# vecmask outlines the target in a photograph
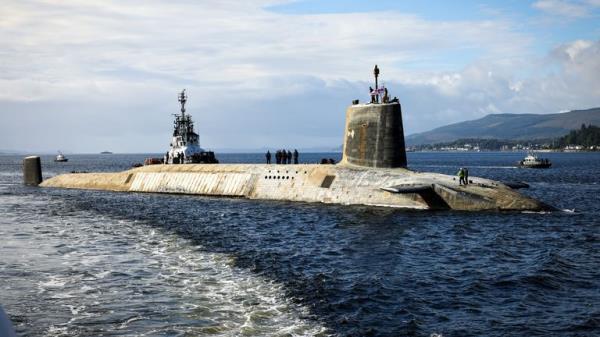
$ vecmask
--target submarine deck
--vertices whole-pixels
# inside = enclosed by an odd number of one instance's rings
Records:
[[[330,165],[313,164],[281,165],[255,164],[182,164],[178,165],[151,165],[113,173],[75,173],[59,175],[44,181],[40,186],[49,187],[86,189],[133,192],[192,194],[216,196],[243,197],[253,199],[333,203],[349,205],[356,204],[419,209],[496,210],[502,209],[517,210],[544,210],[544,205],[515,191],[501,183],[483,178],[471,177],[473,183],[467,187],[460,187],[454,177],[435,173],[421,173],[402,168],[368,168],[346,164]]]

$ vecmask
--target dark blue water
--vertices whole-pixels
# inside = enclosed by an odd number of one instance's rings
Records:
[[[393,209],[154,194],[135,194],[35,188],[21,186],[20,157],[4,156],[0,158],[0,230],[5,241],[0,250],[0,302],[23,336],[91,336],[95,335],[218,336],[432,336],[600,336],[600,153],[552,153],[545,155],[555,164],[548,170],[518,169],[513,165],[523,154],[505,153],[409,153],[409,164],[415,170],[454,174],[459,166],[469,167],[470,175],[502,180],[527,181],[532,187],[524,192],[564,211],[545,213],[486,213],[405,211]],[[67,164],[54,164],[49,156],[44,158],[44,175],[52,175],[67,171],[109,171],[126,169],[146,155],[72,155]],[[230,155],[219,155],[221,162],[262,162],[262,155]],[[304,161],[313,162],[336,154],[304,155]]]

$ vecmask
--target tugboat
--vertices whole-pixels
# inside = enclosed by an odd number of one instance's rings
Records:
[[[199,135],[194,130],[193,122],[189,114],[186,115],[185,105],[187,101],[187,96],[184,89],[179,95],[178,99],[181,105],[181,114],[175,114],[174,127],[173,135],[169,151],[165,154],[164,163],[169,164],[198,163],[218,163],[213,151],[206,151],[199,146]]]
[[[68,162],[68,158],[67,158],[59,151],[58,155],[55,157],[54,161],[57,162]]]
[[[520,167],[527,168],[548,168],[551,166],[551,162],[547,159],[543,158],[538,158],[534,153],[530,152],[524,159],[518,162],[518,166]]]

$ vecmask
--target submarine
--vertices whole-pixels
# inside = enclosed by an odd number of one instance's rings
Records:
[[[513,185],[479,177],[469,177],[469,185],[459,185],[455,177],[436,173],[419,172],[408,169],[405,146],[401,104],[397,98],[389,99],[387,88],[378,86],[379,69],[375,65],[375,89],[370,88],[371,100],[365,104],[354,99],[346,111],[342,161],[334,165],[314,164],[220,164],[212,154],[205,151],[195,144],[186,144],[190,139],[180,137],[185,133],[197,140],[197,134],[186,124],[185,132],[181,129],[173,134],[177,138],[162,164],[147,165],[120,172],[106,173],[74,173],[58,175],[41,182],[41,187],[101,190],[120,192],[161,193],[232,197],[240,197],[249,199],[323,203],[330,204],[377,206],[424,210],[495,211],[536,211],[551,210],[550,206],[518,192]],[[183,117],[184,109],[182,104],[182,115],[178,120],[190,120],[190,115]],[[189,149],[197,149],[198,154],[188,153]],[[173,146],[179,146],[180,154],[173,150]],[[191,158],[203,158],[196,161]]]

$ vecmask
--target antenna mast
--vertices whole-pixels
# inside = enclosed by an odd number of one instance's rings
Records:
[[[376,64],[374,68],[375,84],[376,102],[379,103],[379,99],[378,84],[379,69],[377,65]]]
[[[183,90],[180,94],[178,99],[181,104],[181,106],[182,120],[185,115],[185,104],[187,100],[187,96],[185,93],[185,89],[183,89]]]

